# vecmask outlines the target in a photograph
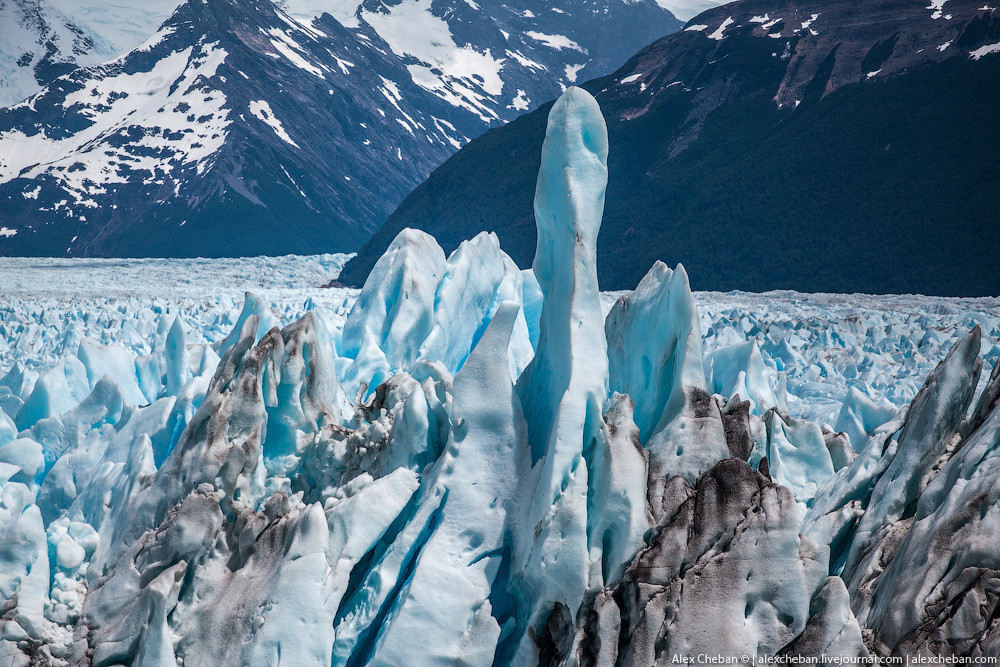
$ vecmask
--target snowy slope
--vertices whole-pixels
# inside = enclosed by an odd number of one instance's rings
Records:
[[[608,135],[597,102],[583,90],[571,87],[553,106],[538,179],[539,251],[531,271],[519,271],[493,234],[481,233],[447,257],[428,234],[410,229],[400,233],[351,304],[294,301],[340,266],[343,256],[260,258],[235,262],[6,260],[11,290],[29,298],[0,316],[3,338],[20,354],[46,356],[49,338],[67,337],[52,366],[38,377],[18,363],[0,382],[0,595],[0,655],[8,664],[97,665],[487,665],[666,664],[717,655],[738,662],[852,663],[875,654],[991,655],[1000,636],[997,624],[1000,416],[999,312],[997,302],[794,295],[705,294],[700,315],[684,268],[655,263],[635,290],[615,297],[598,292],[596,252],[607,180]],[[913,356],[942,358],[907,406],[892,411],[855,397],[841,433],[790,415],[777,366],[839,370],[840,342],[861,354],[856,370]],[[84,300],[119,276],[170,277],[132,297],[119,285],[98,313],[66,299],[96,269]],[[228,293],[188,282],[199,275],[275,291],[228,313]],[[876,313],[889,307],[932,307],[934,314],[888,313],[883,339]],[[752,340],[765,329],[772,342],[783,333],[769,363]],[[710,322],[717,348],[703,351],[702,322]],[[295,264],[281,279],[252,274]],[[61,275],[47,291],[27,280]],[[842,317],[858,301],[874,307]],[[764,298],[779,300],[774,312],[760,308]],[[126,345],[102,344],[102,333]],[[930,338],[913,346],[918,329]]]
[[[0,6],[0,108],[20,101],[57,77],[79,66],[98,62],[108,53],[93,41],[92,35],[59,10],[59,6],[44,0],[5,0]]]
[[[629,49],[681,28],[675,18],[653,2],[570,0],[540,3],[536,0],[466,2],[462,0],[435,2],[428,0],[406,0],[397,3],[366,0],[345,23],[374,40],[381,40],[406,63],[414,82],[454,104],[480,116],[485,123],[509,119],[557,95],[568,85],[608,73],[631,55]]]
[[[686,21],[698,14],[712,7],[725,3],[712,0],[657,0],[658,4],[681,20]]]
[[[183,0],[143,0],[139,2],[124,2],[120,0],[48,0],[50,4],[61,12],[93,40],[102,53],[107,54],[107,60],[120,56],[139,46],[155,33],[162,23],[167,20],[181,4]]]

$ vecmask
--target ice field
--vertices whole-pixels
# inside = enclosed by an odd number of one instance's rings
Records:
[[[320,288],[334,279],[349,255],[274,257],[206,259],[94,259],[0,258],[0,379],[17,363],[27,371],[24,392],[33,387],[33,380],[67,354],[75,353],[83,337],[125,348],[137,355],[148,355],[161,340],[175,316],[181,318],[189,343],[216,343],[229,334],[240,313],[247,290],[266,304],[275,325],[286,326],[311,309],[318,309],[335,329],[341,327],[360,290],[345,288]],[[808,294],[786,291],[761,294],[737,292],[694,292],[707,357],[719,349],[755,341],[770,382],[777,387],[777,372],[784,372],[789,414],[834,426],[850,388],[888,410],[909,403],[929,373],[961,334],[977,324],[984,330],[982,358],[992,365],[1000,355],[1000,298],[953,298],[912,295]],[[621,292],[604,292],[600,298],[606,315]],[[732,388],[721,382],[715,390],[725,394]]]
[[[345,262],[342,256],[206,260],[0,260],[0,665],[118,666],[667,665],[702,654],[741,661],[781,656],[846,660],[891,655],[1000,655],[1000,302],[996,299],[794,294],[692,294],[686,269],[656,262],[631,293],[600,294],[595,253],[607,184],[607,131],[595,99],[572,87],[551,108],[535,201],[539,248],[531,270],[521,271],[488,232],[465,241],[449,257],[426,232],[403,230],[375,266],[363,290],[323,289]]]

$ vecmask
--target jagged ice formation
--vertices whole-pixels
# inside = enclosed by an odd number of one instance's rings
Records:
[[[607,180],[607,132],[594,98],[571,87],[552,108],[534,205],[540,243],[532,270],[520,272],[491,234],[480,234],[446,258],[431,236],[404,230],[376,266],[341,327],[315,309],[283,327],[264,301],[249,294],[229,333],[208,339],[176,316],[162,317],[142,353],[83,337],[37,380],[18,364],[4,379],[0,415],[0,663],[76,665],[668,665],[679,656],[860,656],[914,653],[997,655],[1000,651],[997,451],[1000,444],[1000,363],[980,382],[986,346],[979,326],[960,339],[907,407],[895,412],[856,389],[840,410],[841,433],[794,415],[778,369],[799,363],[786,339],[748,340],[703,353],[703,324],[683,268],[655,264],[635,291],[622,295],[604,316],[594,260]]]

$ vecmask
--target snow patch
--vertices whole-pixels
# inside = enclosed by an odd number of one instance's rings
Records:
[[[710,39],[719,40],[719,41],[723,40],[724,31],[731,25],[735,22],[732,17],[728,17],[713,33],[707,35]]]
[[[277,28],[273,28],[268,31],[274,37],[269,41],[273,47],[295,66],[321,78],[325,78],[323,72],[318,68],[310,63],[301,55],[300,51],[304,51],[301,46],[282,30]]]
[[[983,46],[969,53],[973,60],[977,60],[988,54],[996,53],[1000,53],[1000,42]]]
[[[582,47],[574,41],[567,37],[562,35],[551,35],[535,31],[526,31],[525,35],[533,40],[541,43],[550,48],[557,50],[563,50],[565,49],[574,50],[584,54],[588,53],[586,49]]]
[[[506,55],[515,60],[523,67],[543,71],[547,68],[516,51],[506,50]]]
[[[416,59],[420,64],[408,64],[407,68],[414,82],[454,106],[466,108],[488,122],[496,117],[496,113],[487,103],[487,96],[498,96],[502,91],[503,81],[499,74],[505,59],[493,57],[489,49],[481,52],[468,45],[460,46],[455,42],[447,22],[432,12],[432,0],[416,0],[373,11],[362,10],[361,16],[389,46],[395,55]],[[421,35],[421,39],[414,39],[413,35]]]
[[[91,122],[89,126],[67,137],[50,138],[43,127],[37,134],[27,135],[17,129],[0,134],[0,143],[9,148],[0,155],[0,184],[17,177],[33,179],[45,174],[53,177],[78,205],[88,201],[95,195],[106,193],[109,186],[141,177],[144,183],[160,183],[182,165],[195,165],[200,173],[225,141],[230,122],[224,93],[212,88],[209,81],[227,57],[226,51],[211,43],[175,52],[157,62],[149,72],[123,73],[116,62],[99,68],[84,89],[68,94],[63,102],[68,114],[75,114]],[[141,138],[124,143],[113,138],[136,135]],[[137,172],[146,172],[146,177],[137,176]]]
[[[942,18],[942,11],[943,7],[948,0],[931,0],[930,5],[926,7],[927,10],[931,10],[933,12],[931,18],[936,20],[937,19]]]
[[[518,111],[523,111],[528,109],[530,104],[530,100],[524,90],[519,89],[517,92],[517,96],[512,100],[511,106]]]
[[[274,114],[266,100],[258,100],[249,102],[249,110],[254,116],[272,128],[276,135],[282,140],[296,148],[299,148],[298,144],[292,140],[280,121]]]
[[[718,0],[656,0],[657,4],[664,9],[668,10],[681,21],[687,21],[708,9],[725,3]]]
[[[576,82],[578,72],[585,67],[585,64],[573,65],[565,65],[565,75],[567,79],[571,82]]]

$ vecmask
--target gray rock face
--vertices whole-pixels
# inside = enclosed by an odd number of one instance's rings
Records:
[[[998,654],[997,615],[1000,586],[1000,560],[993,545],[1000,526],[996,504],[999,497],[997,448],[1000,443],[1000,411],[996,410],[1000,374],[995,367],[978,399],[975,392],[982,362],[979,356],[981,333],[977,328],[960,340],[929,378],[907,411],[879,430],[854,462],[839,471],[820,493],[804,522],[804,531],[833,547],[833,571],[841,560],[843,577],[848,584],[852,607],[864,631],[866,644],[878,655],[922,654],[972,656]]]
[[[995,410],[1000,392],[1000,372],[994,371],[977,399],[974,395],[979,369],[980,330],[974,329],[955,346],[908,408],[878,432],[859,455],[854,453],[843,434],[824,432],[821,438],[837,472],[817,493],[806,516],[802,517],[790,490],[772,481],[766,456],[755,471],[738,457],[721,460],[691,486],[679,475],[665,482],[653,510],[658,519],[647,547],[636,556],[617,585],[602,590],[586,602],[576,639],[577,661],[589,665],[660,665],[693,654],[858,657],[871,655],[995,655],[1000,647],[1000,558],[994,546],[1000,527],[1000,411]],[[723,410],[729,433],[743,433],[738,402]],[[732,451],[740,452],[741,436],[728,438]]]
[[[842,648],[855,639],[854,653],[864,652],[860,631],[850,612],[842,581],[826,577],[826,553],[798,533],[799,519],[792,493],[737,458],[720,461],[691,487],[680,477],[671,478],[664,489],[660,520],[650,545],[635,557],[617,588],[602,591],[593,601],[584,630],[590,640],[579,644],[590,652],[580,657],[582,664],[669,665],[679,656],[693,657],[699,654],[742,656],[773,655],[788,644],[794,653],[819,653],[832,643]],[[614,646],[610,639],[616,635],[627,639]]]

